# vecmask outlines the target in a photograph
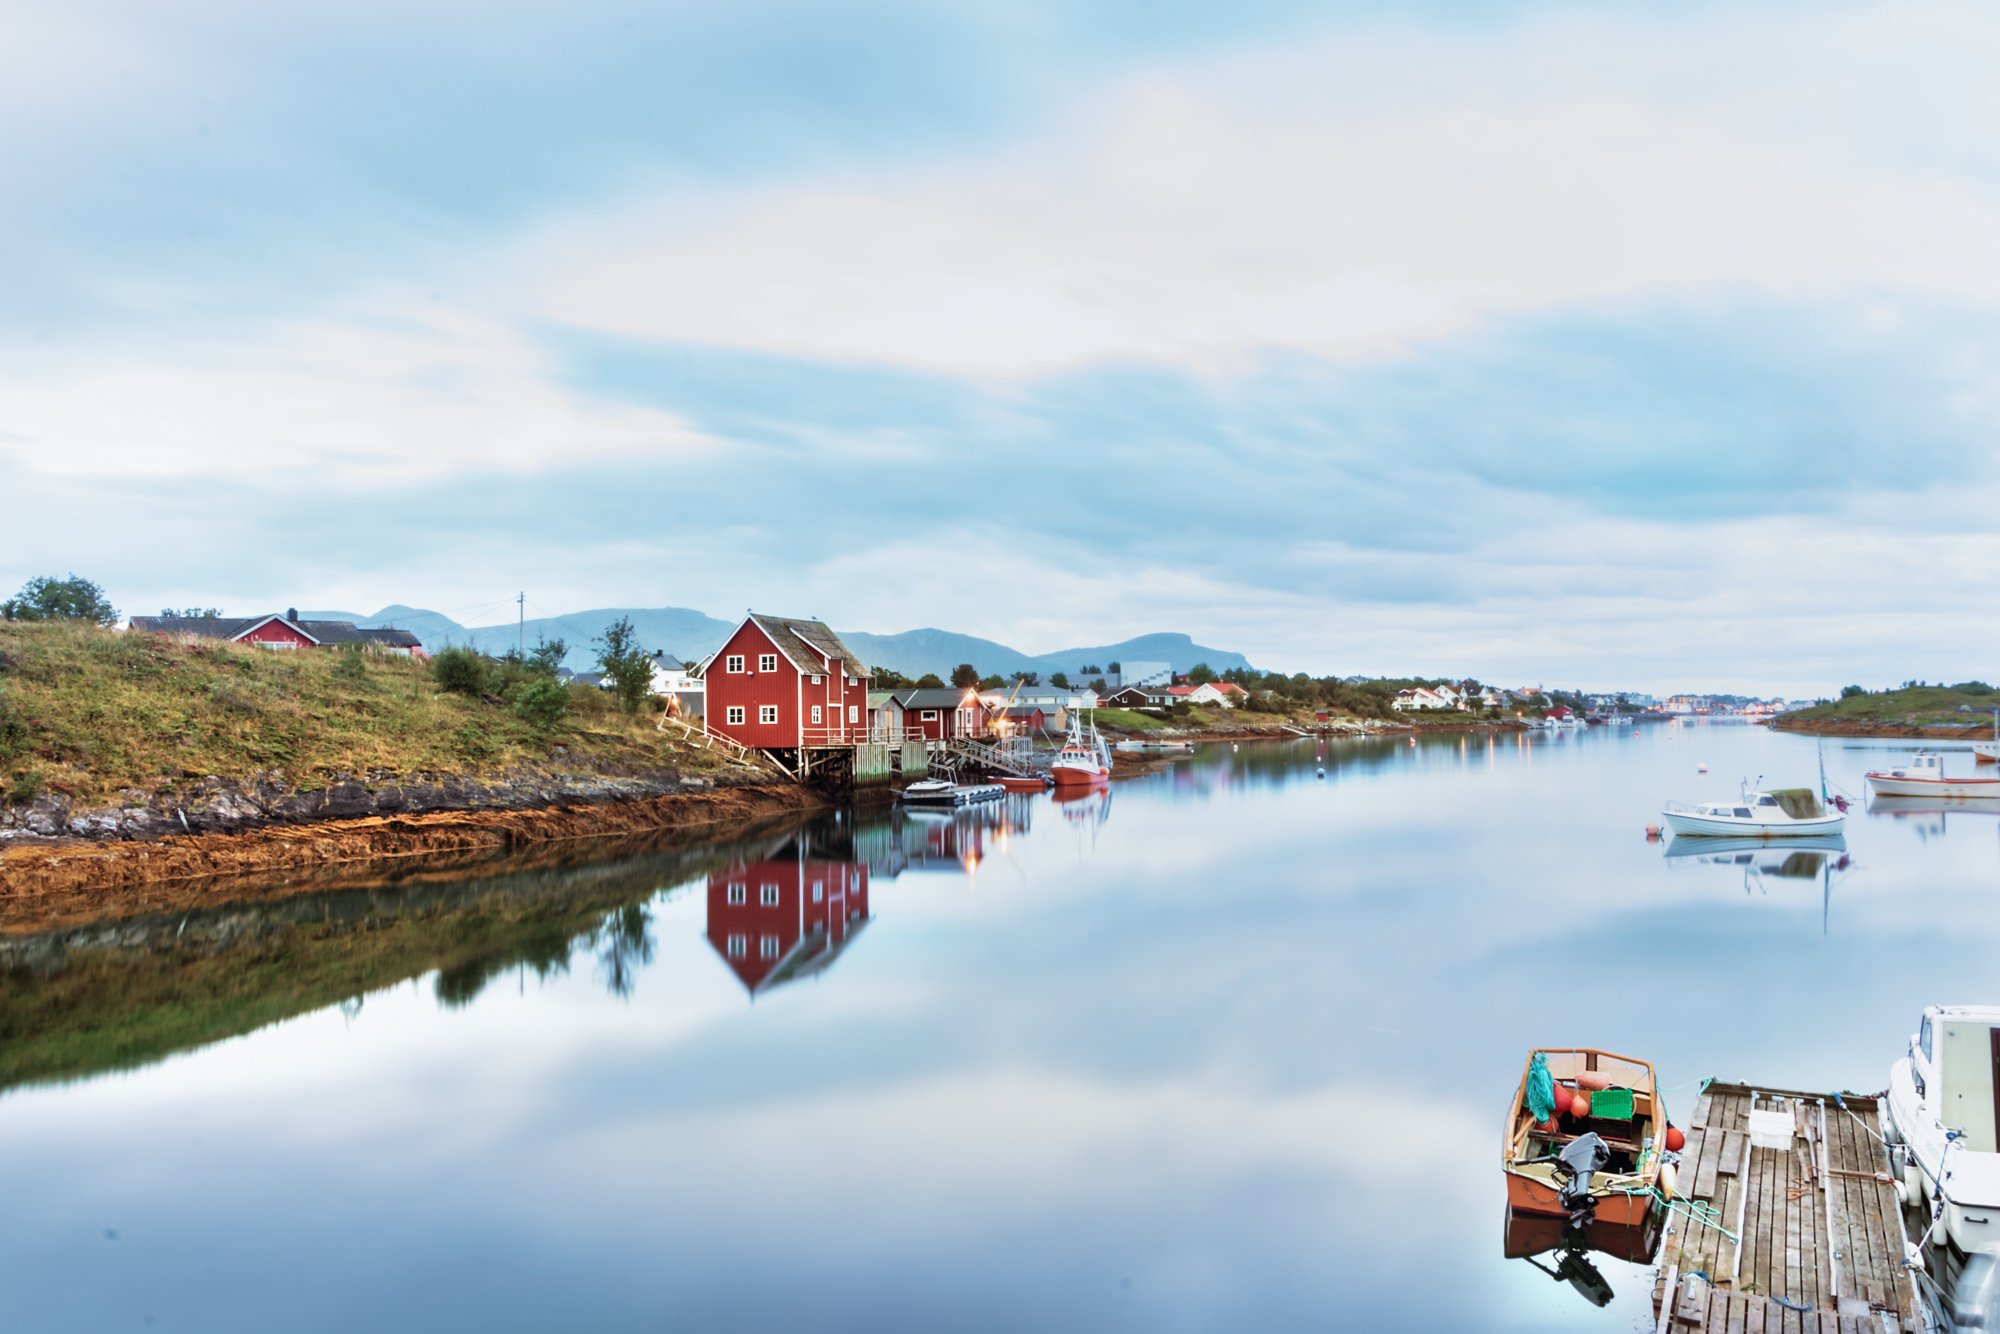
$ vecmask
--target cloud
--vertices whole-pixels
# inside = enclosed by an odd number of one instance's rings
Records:
[[[1699,25],[1569,14],[1491,32],[1340,32],[1284,50],[1257,49],[1199,71],[1164,69],[1127,74],[1057,130],[947,167],[862,171],[746,189],[701,209],[640,203],[547,224],[519,253],[526,299],[550,318],[598,330],[841,361],[874,361],[959,374],[1018,377],[1107,360],[1163,361],[1205,370],[1232,369],[1261,348],[1287,348],[1335,358],[1379,357],[1495,319],[1570,305],[1742,290],[1821,302],[1889,290],[1955,298],[2000,296],[2000,275],[1985,244],[2000,218],[1988,176],[1911,165],[1876,100],[1829,98],[1829,88],[1873,87],[1885,101],[1937,77],[1908,65],[1914,32],[1976,46],[2000,39],[2000,22],[1977,8],[1939,4],[1910,21],[1904,11],[1707,15]],[[1977,76],[1956,59],[1943,81],[1961,92]]]

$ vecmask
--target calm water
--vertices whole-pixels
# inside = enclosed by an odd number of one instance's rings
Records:
[[[1221,747],[1076,804],[1031,797],[949,819],[844,818],[708,851],[358,894],[193,920],[146,951],[92,957],[7,999],[78,1020],[75,1040],[18,1047],[13,1077],[85,1072],[0,1093],[0,1330],[707,1329],[873,1330],[1634,1329],[1648,1325],[1644,1270],[1603,1264],[1618,1297],[1603,1311],[1501,1250],[1500,1123],[1532,1045],[1595,1045],[1654,1058],[1668,1086],[1715,1074],[1811,1087],[1879,1088],[1924,1002],[1997,999],[2000,819],[1963,810],[1851,816],[1843,856],[1669,857],[1642,835],[1662,798],[1733,792],[1739,777],[1814,784],[1815,742],[1722,724],[1640,728],[1634,734]],[[1828,775],[1852,793],[1882,749],[1827,741]]]

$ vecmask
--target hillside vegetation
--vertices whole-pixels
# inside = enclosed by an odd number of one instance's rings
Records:
[[[345,651],[277,652],[210,641],[185,642],[143,633],[120,633],[74,622],[0,623],[0,803],[22,804],[47,791],[83,804],[108,801],[123,789],[153,790],[205,774],[236,778],[277,769],[296,787],[336,774],[379,770],[486,776],[527,766],[555,772],[616,773],[713,765],[705,752],[676,749],[655,729],[652,714],[625,715],[601,690],[570,688],[567,717],[540,725],[494,699],[443,692],[422,661],[391,655]]]
[[[1854,687],[1842,698],[1783,715],[1782,726],[1840,723],[1991,726],[1993,709],[2000,708],[2000,694],[1984,682],[1974,681],[1950,685],[1913,685],[1886,691],[1859,691]]]

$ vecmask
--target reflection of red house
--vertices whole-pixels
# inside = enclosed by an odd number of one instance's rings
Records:
[[[752,995],[830,967],[851,938],[869,921],[867,865],[857,863],[813,860],[762,860],[743,863],[709,876],[706,937]]]
[[[706,727],[754,749],[785,749],[852,744],[867,740],[867,668],[826,625],[817,621],[750,614],[704,667]]]

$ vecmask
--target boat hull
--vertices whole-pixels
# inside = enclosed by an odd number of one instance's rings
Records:
[[[1051,768],[1051,776],[1056,786],[1063,788],[1096,786],[1109,783],[1109,771],[1095,768],[1058,764]]]
[[[1869,773],[1866,780],[1877,794],[1887,796],[1915,796],[1954,800],[2000,800],[2000,779],[1932,779],[1893,777],[1885,774]]]
[[[1516,1212],[1567,1219],[1568,1211],[1562,1204],[1555,1188],[1541,1180],[1508,1171],[1506,1177],[1509,1207]],[[1654,1200],[1650,1194],[1593,1194],[1596,1223],[1613,1227],[1636,1227],[1644,1224],[1653,1208]]]
[[[1806,836],[1822,837],[1841,833],[1844,828],[1844,817],[1836,814],[1823,817],[1775,822],[1713,816],[1669,810],[1662,812],[1662,818],[1676,834],[1692,836],[1767,839]]]

